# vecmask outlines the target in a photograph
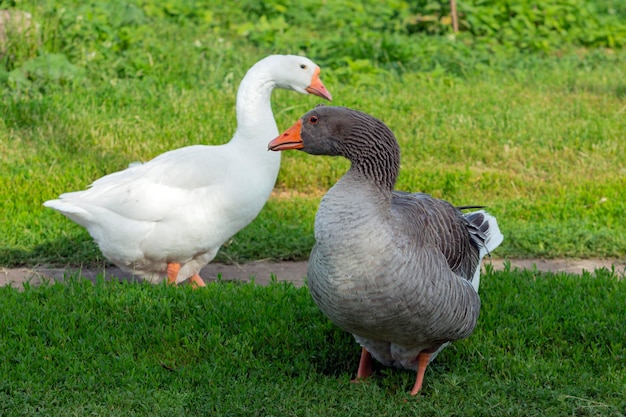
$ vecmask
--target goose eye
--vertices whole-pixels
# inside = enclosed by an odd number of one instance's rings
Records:
[[[306,69],[307,67],[307,65],[305,64],[301,64],[300,67],[302,69]]]
[[[309,123],[312,124],[317,124],[318,120],[319,120],[317,116],[310,116],[308,120]]]

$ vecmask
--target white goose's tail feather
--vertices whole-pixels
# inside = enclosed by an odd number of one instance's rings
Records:
[[[61,213],[75,222],[84,226],[85,222],[90,220],[92,216],[88,211],[83,208],[69,202],[59,199],[55,199],[53,200],[48,200],[42,204],[46,207],[51,208]]]

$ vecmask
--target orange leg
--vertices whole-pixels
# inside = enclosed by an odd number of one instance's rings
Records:
[[[418,367],[416,381],[414,386],[410,393],[412,395],[416,395],[421,389],[425,372],[430,360],[431,353],[420,352],[417,357]]]
[[[168,284],[171,284],[176,285],[176,282],[179,271],[181,267],[179,263],[168,263],[167,266],[167,270]]]
[[[360,360],[356,378],[350,381],[353,382],[358,382],[362,380],[367,379],[372,373],[372,358],[370,354],[363,346]]]
[[[196,289],[200,287],[205,287],[206,285],[205,283],[198,273],[196,273],[190,278],[190,282],[193,288]]]

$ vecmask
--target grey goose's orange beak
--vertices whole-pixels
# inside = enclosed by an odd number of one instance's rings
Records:
[[[332,97],[331,95],[322,82],[319,76],[320,72],[319,66],[315,71],[312,78],[311,83],[305,90],[309,93],[316,95],[329,101],[332,101]]]
[[[303,149],[303,143],[300,135],[302,123],[303,122],[300,120],[296,123],[279,136],[268,143],[268,150],[275,151],[279,151],[291,149]]]

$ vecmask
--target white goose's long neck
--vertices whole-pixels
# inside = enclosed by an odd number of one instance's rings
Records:
[[[277,136],[279,132],[273,114],[271,104],[271,94],[276,85],[271,74],[261,67],[255,66],[248,71],[238,89],[236,105],[237,123],[237,132],[234,139],[247,138],[258,138],[270,140]],[[267,143],[263,143],[263,147],[267,150]]]

